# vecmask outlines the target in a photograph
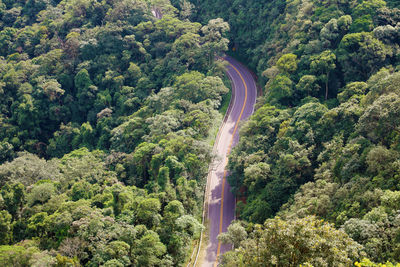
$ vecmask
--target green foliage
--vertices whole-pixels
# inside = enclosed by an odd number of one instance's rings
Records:
[[[227,89],[224,85],[221,79],[216,77],[206,77],[202,74],[198,72],[191,72],[178,77],[177,78],[175,84],[176,90],[176,94],[177,98],[181,99],[185,99],[197,103],[202,101],[206,99],[210,99],[218,101],[216,105],[219,105],[221,98],[221,94],[226,93]]]
[[[0,243],[3,245],[7,244],[11,241],[12,233],[12,226],[11,221],[12,217],[7,211],[3,210],[1,211],[0,212],[0,227],[1,231],[0,232]]]
[[[53,183],[49,183],[45,182],[40,184],[35,184],[31,190],[27,195],[27,203],[29,206],[33,206],[37,204],[43,204],[47,202],[56,192],[56,189]]]
[[[350,266],[355,259],[362,255],[361,251],[362,247],[354,241],[345,233],[336,229],[330,224],[317,219],[314,217],[304,217],[306,218],[287,221],[277,218],[267,220],[263,226],[259,225],[255,225],[248,238],[240,242],[240,246],[233,251],[225,254],[222,259],[222,266],[297,266],[301,265],[310,266],[321,266],[325,265],[340,266]]]
[[[364,134],[368,137],[375,141],[378,139],[386,141],[389,136],[394,132],[396,133],[398,130],[399,120],[398,107],[399,95],[392,93],[391,94],[383,95],[377,99],[366,109],[364,113],[360,118],[358,125],[360,132]]]
[[[335,63],[336,59],[336,55],[329,50],[325,50],[320,54],[312,57],[310,67],[313,72],[319,75],[319,79],[325,83],[325,100],[329,99],[328,98],[329,86],[329,78],[330,72],[336,68],[336,64]]]
[[[372,262],[399,262],[397,217],[395,200],[399,189],[398,177],[399,145],[399,125],[397,112],[399,89],[397,46],[399,40],[396,25],[400,22],[396,2],[373,1],[271,1],[262,5],[253,1],[237,1],[229,5],[221,1],[197,3],[200,7],[197,16],[216,14],[229,18],[234,49],[262,78],[259,83],[265,84],[265,95],[261,99],[253,116],[242,126],[239,143],[233,150],[229,160],[230,175],[228,180],[239,202],[237,206],[239,217],[252,223],[261,223],[277,214],[281,217],[282,231],[289,231],[293,221],[305,219],[315,215],[334,224],[362,246],[370,260],[364,260],[364,266],[380,266]],[[268,257],[256,257],[260,251],[249,254],[261,243],[254,243],[244,246],[244,240],[239,248],[222,258],[227,266],[238,266],[251,265],[259,259],[271,259]],[[290,266],[287,262],[279,264],[278,258],[291,253],[281,251],[291,245],[277,246],[270,247],[277,250],[270,262],[261,262],[259,266],[277,265]],[[324,264],[305,260],[302,264],[319,266]],[[354,261],[363,259],[354,257],[343,265],[352,265]]]
[[[225,233],[221,233],[218,237],[218,240],[226,244],[232,244],[234,248],[238,248],[241,242],[247,238],[247,233],[244,227],[239,223],[231,223]]]
[[[316,76],[312,75],[305,75],[303,76],[302,76],[296,86],[296,89],[301,92],[302,95],[307,95],[311,96],[313,95],[317,95],[319,90],[319,85],[318,85]]]
[[[369,15],[365,15],[358,18],[353,22],[350,28],[350,32],[353,33],[365,32],[369,32],[374,28],[373,21],[371,15],[367,14]]]
[[[160,241],[158,236],[155,232],[151,231],[146,231],[146,233],[141,236],[135,243],[135,246],[133,250],[135,257],[134,261],[136,265],[141,266],[149,266],[162,265],[162,261],[160,259],[161,256],[166,253],[166,248]]]
[[[390,49],[385,46],[382,42],[374,38],[371,33],[360,32],[362,33],[354,33],[345,35],[342,40],[339,46],[338,56],[338,60],[344,72],[344,77],[346,81],[356,81],[365,80],[372,74],[380,69],[385,62],[387,55],[388,57],[391,53]]]
[[[22,246],[16,246],[18,245],[10,246],[6,245],[4,246],[0,246],[0,264],[4,266],[29,266],[30,260],[30,259],[34,254],[38,253],[38,249],[34,247],[26,248]]]
[[[140,202],[138,208],[137,215],[137,219],[140,224],[144,224],[150,228],[157,225],[159,223],[160,219],[160,215],[158,214],[161,208],[161,205],[158,199],[150,198],[151,199],[146,199]]]
[[[297,65],[297,56],[293,54],[286,54],[282,56],[281,56],[277,62],[276,65],[279,70],[284,73],[292,73],[296,71],[298,66]]]
[[[339,93],[337,97],[340,102],[343,103],[344,103],[353,97],[360,97],[365,94],[367,86],[368,86],[366,83],[362,82],[351,82],[353,83],[348,83],[341,93]]]
[[[213,60],[230,47],[256,72],[264,77],[258,81],[267,88],[253,117],[241,127],[241,140],[230,156],[228,179],[235,193],[247,201],[237,204],[241,218],[260,223],[279,212],[283,219],[268,220],[264,227],[234,224],[220,239],[234,245],[237,250],[224,258],[225,264],[268,265],[351,265],[360,247],[339,230],[308,215],[315,215],[334,223],[363,246],[368,258],[360,261],[359,266],[376,266],[373,262],[400,261],[398,244],[399,136],[398,106],[399,84],[398,59],[398,2],[377,0],[359,1],[228,1],[216,0],[188,1],[152,1],[105,1],[83,0],[46,1],[4,1],[0,2],[0,190],[1,266],[179,266],[184,262],[193,238],[197,238],[202,227],[197,220],[201,213],[202,189],[211,158],[211,148],[206,142],[223,95],[228,91],[221,79],[221,66]],[[156,20],[150,11],[155,7],[161,11],[162,18]],[[267,257],[252,257],[261,250]],[[301,246],[301,253],[292,249]],[[325,244],[313,247],[317,241]],[[190,22],[194,18],[202,23]]]
[[[392,262],[387,262],[383,264],[381,263],[377,264],[373,262],[367,258],[363,258],[360,262],[356,262],[355,265],[357,267],[385,267],[383,266],[390,267],[395,267],[399,266],[399,263],[395,264],[391,263]]]
[[[293,82],[287,76],[281,75],[277,75],[271,82],[266,85],[267,95],[267,100],[272,104],[282,104],[284,105],[289,103],[290,97],[292,97],[293,93]]]
[[[80,199],[89,199],[91,198],[93,193],[92,190],[91,186],[88,182],[84,181],[81,181],[74,183],[71,189],[71,199],[74,201],[76,201]]]
[[[24,205],[25,203],[26,194],[24,185],[20,183],[11,184],[11,185],[7,183],[2,187],[0,192],[2,199],[2,205],[12,216],[16,217]]]
[[[372,16],[375,15],[377,10],[386,6],[386,2],[383,0],[365,0],[363,1],[355,7],[353,12],[354,16],[358,17],[369,14],[370,15]]]
[[[15,183],[19,182],[25,185],[30,185],[40,180],[58,180],[61,176],[60,171],[57,167],[58,161],[54,160],[47,161],[36,156],[32,154],[23,152],[25,153],[20,153],[18,157],[11,162],[7,162],[0,166],[0,172],[1,182],[0,184],[4,184],[6,182]]]
[[[202,24],[190,21],[189,16],[193,8],[189,2],[182,3],[184,11],[180,12],[167,0],[109,1],[79,0],[51,1],[0,1],[0,208],[0,244],[4,245],[0,256],[1,266],[179,266],[185,261],[193,239],[198,237],[202,227],[197,220],[201,213],[203,185],[211,159],[210,128],[215,123],[222,97],[228,90],[222,81],[222,62],[215,63],[215,58],[227,49],[229,25],[223,19],[212,19]],[[151,14],[154,7],[161,12],[162,18],[156,18]]]

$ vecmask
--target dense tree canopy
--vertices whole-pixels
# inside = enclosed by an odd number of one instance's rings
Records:
[[[260,78],[258,82],[263,91],[254,114],[241,128],[240,141],[230,155],[228,180],[238,199],[237,210],[239,217],[218,239],[234,246],[234,250],[223,256],[221,263],[226,266],[350,266],[380,266],[400,262],[399,232],[400,167],[400,25],[399,0],[351,0],[347,1],[283,0],[264,1],[254,0],[123,0],[119,1],[73,0],[0,0],[0,266],[180,266],[186,261],[194,238],[199,238],[203,188],[209,164],[213,158],[210,145],[222,117],[218,109],[229,102],[223,67],[216,56],[227,50],[246,62]]]
[[[220,18],[201,24],[189,20],[191,6],[188,1],[182,13],[167,0],[134,0],[112,1],[78,0],[48,1],[0,1],[0,252],[0,266],[179,266],[185,261],[194,239],[199,237],[203,186],[212,154],[208,139],[215,135],[211,129],[223,119],[218,110],[227,91],[226,80],[214,57],[227,49],[229,25]],[[151,12],[156,8],[162,16],[157,18]]]
[[[222,257],[222,266],[326,266],[350,266],[354,260],[360,257],[361,246],[351,239],[347,234],[340,230],[336,230],[333,226],[313,217],[305,217],[305,218],[288,221],[284,221],[279,218],[271,219],[267,220],[263,226],[259,225],[255,225],[250,233],[250,237],[240,242],[240,246],[235,250],[227,253]]]
[[[193,1],[197,8],[192,17],[202,21],[214,16],[220,16],[230,23],[231,52],[247,62],[260,78],[259,83],[264,89],[255,114],[242,126],[239,144],[233,149],[229,162],[230,175],[228,179],[237,198],[241,200],[237,206],[240,219],[253,223],[265,224],[259,228],[267,232],[270,228],[271,219],[278,214],[281,231],[289,231],[296,220],[306,219],[313,215],[330,222],[331,226],[346,232],[348,237],[359,243],[366,254],[363,261],[361,254],[347,263],[328,264],[316,261],[318,256],[299,262],[292,260],[281,264],[280,258],[291,253],[276,251],[276,258],[268,256],[271,261],[259,263],[259,266],[288,266],[297,264],[320,266],[347,266],[358,260],[357,266],[378,266],[380,262],[399,262],[397,209],[389,206],[386,202],[390,195],[394,199],[399,189],[398,174],[399,152],[399,64],[399,1],[368,0],[336,1],[293,0],[287,1]],[[255,264],[257,242],[275,243],[266,237],[252,236],[248,228],[249,239],[239,247],[228,234],[221,235],[221,239],[235,244],[236,250],[223,257],[226,266],[241,266]],[[274,248],[272,244],[266,251],[271,254]],[[306,245],[306,249],[312,250],[312,245]],[[239,228],[236,222],[232,227]],[[291,247],[287,244],[281,248]]]

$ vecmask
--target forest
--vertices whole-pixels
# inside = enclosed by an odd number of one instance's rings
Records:
[[[360,267],[397,266],[400,258],[400,1],[396,0],[234,0],[0,0],[0,266],[182,266],[186,263],[195,243],[204,227],[201,223],[204,188],[209,164],[213,161],[212,145],[229,101],[229,82],[224,73],[224,64],[214,57],[226,51],[253,69],[263,93],[259,98],[254,115],[241,126],[239,143],[230,156],[228,181],[237,197],[237,218],[218,239],[233,246],[233,250],[223,255],[220,260],[221,266],[356,266]],[[155,9],[163,15],[159,20],[153,14]]]
[[[238,1],[229,4],[225,1],[192,1],[200,7],[195,15],[201,22],[214,15],[223,18],[231,25],[229,37],[238,54],[260,77],[259,82],[264,91],[258,101],[256,113],[242,126],[240,141],[230,157],[229,166],[231,173],[228,179],[240,202],[236,205],[240,220],[231,224],[227,233],[220,235],[220,240],[233,245],[235,249],[222,257],[223,266],[355,266],[393,266],[400,261],[400,108],[400,1],[367,0],[361,1],[319,1],[307,0],[269,1],[265,5],[258,1]]]
[[[222,117],[219,107],[230,99],[223,96],[228,92],[221,62],[214,61],[214,55],[227,49],[228,39],[224,37],[230,26],[221,19],[213,19],[205,24],[189,21],[192,6],[184,2],[176,8],[167,0],[104,0],[0,0],[0,246],[0,266],[178,266],[184,263],[202,229],[201,219],[204,179],[212,156],[211,151],[212,143]],[[152,13],[156,9],[163,14],[162,18],[157,20]]]

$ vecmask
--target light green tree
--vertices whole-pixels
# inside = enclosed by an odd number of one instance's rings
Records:
[[[218,240],[225,244],[232,244],[234,249],[239,247],[240,243],[247,238],[247,233],[245,229],[240,222],[234,222],[228,226],[227,232],[222,233],[218,236]]]
[[[314,217],[310,216],[302,219],[298,219],[287,221],[277,218],[267,220],[263,226],[256,226],[253,232],[247,240],[241,242],[241,246],[232,252],[223,256],[222,266],[296,266],[302,265],[309,266],[349,266],[362,255],[362,246],[353,241],[347,234],[340,230],[336,230],[332,225]]]
[[[325,84],[325,100],[329,99],[328,98],[329,84],[329,78],[330,72],[336,68],[336,63],[335,65],[336,58],[335,54],[331,51],[330,50],[326,50],[321,53],[321,54],[311,57],[311,62],[310,66],[312,71],[317,74],[318,74],[320,78]]]
[[[293,54],[283,54],[279,59],[276,64],[276,67],[283,73],[288,73],[288,74],[292,73],[296,71],[298,66],[297,65],[297,56]]]

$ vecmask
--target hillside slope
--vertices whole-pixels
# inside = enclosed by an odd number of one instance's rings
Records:
[[[204,25],[190,21],[166,0],[124,0],[120,1],[74,0],[22,0],[16,1],[0,0],[0,262],[0,266],[178,266],[184,263],[201,230],[202,193],[209,164],[213,158],[210,143],[223,116],[217,111],[228,89],[224,84],[223,63],[214,60],[214,55],[226,50],[228,41],[224,36],[230,27],[221,19],[211,20]],[[157,20],[151,12],[155,7],[163,16]]]
[[[375,262],[400,261],[398,244],[399,228],[398,198],[400,191],[398,163],[400,159],[400,115],[397,104],[400,99],[399,45],[400,1],[369,0],[365,1],[294,1],[252,1],[210,1],[203,4],[198,1],[197,17],[222,16],[230,22],[232,39],[236,41],[236,49],[262,77],[265,92],[254,115],[242,128],[240,141],[230,157],[229,166],[231,173],[228,180],[238,197],[245,198],[247,202],[238,204],[241,222],[232,224],[229,232],[221,237],[225,242],[235,245],[236,250],[226,255],[223,260],[227,266],[245,264],[255,266],[311,264],[315,266],[349,264],[366,257]],[[338,234],[336,229],[346,233],[335,243],[331,237]],[[278,239],[267,239],[273,232]],[[279,248],[293,247],[283,253]],[[260,253],[266,256],[254,260]],[[359,264],[367,265],[368,259]],[[311,229],[305,225],[315,225]]]

